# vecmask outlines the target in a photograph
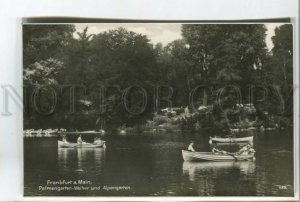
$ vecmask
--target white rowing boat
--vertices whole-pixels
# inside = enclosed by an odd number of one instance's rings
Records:
[[[58,139],[58,147],[61,148],[98,148],[105,147],[105,141],[103,141],[100,143],[95,144],[91,143],[86,143],[84,142],[80,144],[76,143],[67,142],[59,141]]]
[[[67,131],[62,132],[58,132],[58,133],[63,134],[105,134],[105,131],[103,130],[99,130],[101,131],[76,131],[70,132],[72,131],[67,132]]]
[[[216,143],[248,143],[252,144],[253,142],[253,136],[248,136],[250,137],[245,137],[237,138],[233,137],[223,138],[214,137],[210,137],[209,143],[211,144]]]

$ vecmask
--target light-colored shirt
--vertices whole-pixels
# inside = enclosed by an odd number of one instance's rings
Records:
[[[80,144],[82,143],[82,138],[80,137],[77,138],[77,143]]]
[[[193,147],[191,143],[188,148],[189,152],[190,151],[196,152],[195,151]]]
[[[247,151],[249,151],[247,146],[245,146],[241,148],[238,153],[241,155],[248,155],[249,152]]]
[[[102,140],[100,139],[96,139],[95,141],[94,139],[94,144],[99,144],[99,146],[102,142]]]

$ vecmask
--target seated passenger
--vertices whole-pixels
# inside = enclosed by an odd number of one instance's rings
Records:
[[[97,144],[101,144],[102,142],[102,141],[99,137],[95,137],[94,140],[94,142],[92,143]]]
[[[191,141],[188,147],[188,151],[195,152],[195,149],[193,148],[194,144],[194,143],[195,142]]]
[[[82,144],[83,142],[81,135],[77,138],[77,144]]]
[[[65,135],[62,139],[63,142],[68,143],[66,136]]]

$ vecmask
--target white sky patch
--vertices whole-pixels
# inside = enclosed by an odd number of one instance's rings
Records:
[[[267,34],[266,37],[266,44],[269,50],[271,50],[273,47],[273,43],[271,37],[275,35],[275,28],[280,26],[284,24],[282,23],[267,23],[269,24],[265,24],[265,25],[267,29],[266,34]]]
[[[76,30],[78,32],[82,32],[85,27],[88,26],[88,34],[98,34],[102,32],[122,27],[130,31],[142,34],[147,36],[153,44],[162,43],[165,47],[169,43],[175,40],[182,38],[181,33],[181,24],[173,23],[92,23],[90,24],[75,24]],[[268,49],[270,50],[273,48],[273,44],[271,38],[275,34],[274,31],[276,27],[282,25],[282,23],[266,23],[267,32],[266,33],[266,44]],[[74,37],[77,38],[77,34],[75,34]]]
[[[161,43],[165,46],[166,45],[171,42],[175,40],[181,39],[182,38],[181,34],[176,33],[178,32],[173,32],[169,30],[163,30],[161,34],[159,35],[153,35],[151,36],[151,40],[154,44]]]
[[[75,24],[76,30],[78,32],[82,32],[85,27],[88,26],[88,34],[96,34],[113,29],[118,29],[116,28],[122,27],[130,31],[131,31],[145,35],[150,39],[151,43],[155,44],[158,43],[162,43],[164,46],[173,41],[182,38],[181,35],[181,24],[177,24],[155,23],[104,23],[98,24]],[[74,37],[77,38],[77,34],[75,34]]]

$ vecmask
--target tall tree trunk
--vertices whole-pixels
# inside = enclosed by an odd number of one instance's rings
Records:
[[[204,89],[203,105],[206,106],[207,106],[208,100],[208,96],[207,89]]]

